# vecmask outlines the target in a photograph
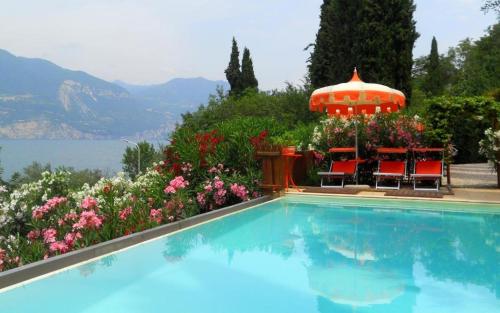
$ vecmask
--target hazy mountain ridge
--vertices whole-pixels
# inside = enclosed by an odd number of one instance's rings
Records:
[[[207,103],[209,95],[215,95],[217,88],[221,87],[225,90],[229,90],[229,84],[225,81],[220,80],[214,81],[200,77],[195,78],[175,78],[163,84],[143,85],[135,85],[126,83],[122,81],[115,81],[116,84],[127,90],[131,94],[145,103],[150,105],[162,107],[168,107],[171,113],[178,115],[187,111],[192,111],[197,109],[199,105]]]
[[[140,137],[149,136],[164,138],[183,112],[197,108],[202,103],[207,103],[209,93],[214,95],[216,86],[226,82],[214,82],[200,78],[192,79],[181,79],[184,84],[179,85],[175,83],[176,79],[164,84],[148,86],[137,86],[119,82],[118,84],[105,81],[81,71],[68,70],[46,60],[17,57],[0,48],[0,138],[25,139],[41,138],[48,139],[100,139],[136,136]],[[180,87],[180,92],[174,90]]]

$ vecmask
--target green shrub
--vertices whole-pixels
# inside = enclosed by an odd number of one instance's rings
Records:
[[[499,103],[492,98],[486,97],[453,97],[443,96],[426,100],[427,111],[425,117],[430,127],[427,131],[428,137],[432,143],[446,146],[449,142],[454,145],[458,152],[454,159],[455,163],[467,163],[482,162],[486,159],[479,153],[479,141],[484,138],[484,133],[486,129],[492,126],[493,119],[498,118],[499,107]]]

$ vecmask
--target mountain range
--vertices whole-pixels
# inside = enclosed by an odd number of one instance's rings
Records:
[[[153,138],[164,138],[179,120],[182,113],[195,110],[198,106],[207,102],[210,94],[215,94],[218,86],[228,90],[228,84],[224,81],[213,81],[202,78],[177,78],[159,85],[133,85],[119,81],[109,82],[81,71],[68,70],[46,60],[18,57],[0,48],[0,138],[20,139],[108,139],[124,137]]]

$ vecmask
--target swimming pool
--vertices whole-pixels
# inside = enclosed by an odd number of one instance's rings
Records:
[[[86,263],[0,293],[0,312],[201,312],[323,312],[500,312],[500,286],[498,272],[500,249],[500,215],[488,213],[462,213],[449,210],[485,210],[485,206],[420,201],[361,200],[351,198],[288,196],[280,199],[126,249],[98,260]]]

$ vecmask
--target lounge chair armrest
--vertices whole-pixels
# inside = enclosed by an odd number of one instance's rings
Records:
[[[374,172],[373,175],[378,176],[403,176],[406,174],[398,173],[390,173],[378,172]]]
[[[442,177],[442,174],[411,174],[412,177]]]
[[[318,172],[318,175],[323,176],[333,176],[348,175],[352,175],[354,174],[339,172]]]

